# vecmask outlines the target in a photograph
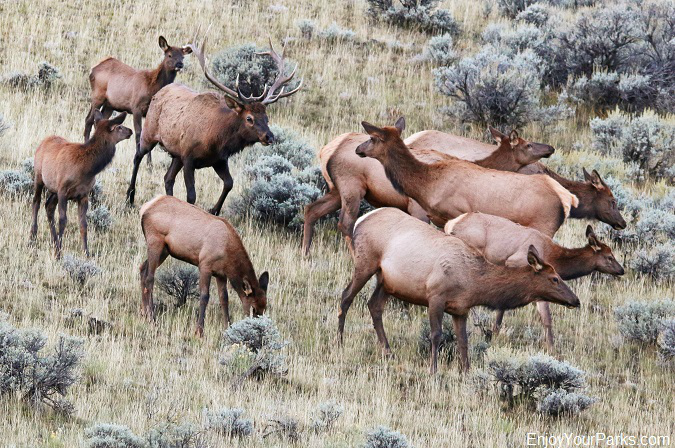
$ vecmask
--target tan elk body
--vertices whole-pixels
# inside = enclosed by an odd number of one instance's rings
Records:
[[[579,300],[561,279],[552,267],[541,261],[534,247],[528,254],[529,266],[513,268],[491,264],[477,251],[458,238],[449,236],[395,208],[380,208],[359,219],[354,231],[354,270],[351,281],[343,293],[339,312],[338,337],[341,342],[347,312],[354,298],[373,275],[377,278],[375,289],[368,305],[379,342],[385,351],[389,353],[389,346],[382,323],[382,313],[389,295],[410,303],[428,307],[432,341],[431,372],[436,372],[438,346],[441,336],[443,313],[451,314],[458,341],[461,366],[465,371],[469,365],[467,347],[466,320],[470,309],[476,306],[484,306],[494,309],[512,309],[526,305],[539,298],[572,307],[579,306]]]
[[[571,280],[597,272],[613,275],[624,275],[624,269],[615,258],[610,247],[599,240],[589,225],[586,230],[587,245],[579,248],[566,248],[556,243],[549,237],[534,229],[522,226],[504,218],[481,213],[468,213],[448,222],[444,229],[446,234],[458,237],[468,244],[481,252],[490,263],[516,267],[527,266],[527,254],[530,246],[534,246],[543,259],[553,267],[563,280]],[[553,349],[552,321],[548,302],[537,302],[537,308],[546,331],[546,342],[549,349]],[[503,317],[503,311],[498,311],[494,329],[498,333]]]
[[[89,77],[91,88],[91,107],[86,119],[84,135],[85,141],[89,138],[90,131],[94,121],[95,112],[100,111],[106,119],[114,111],[132,113],[137,148],[140,142],[142,127],[142,119],[146,116],[152,97],[161,89],[175,80],[177,73],[184,67],[183,58],[192,51],[190,47],[178,47],[170,46],[164,37],[159,36],[159,45],[164,54],[163,61],[153,70],[138,70],[112,57],[104,59],[91,69]]]
[[[37,220],[43,190],[47,191],[45,208],[57,258],[61,256],[62,240],[67,221],[67,202],[70,200],[78,202],[78,211],[81,237],[85,254],[89,255],[87,240],[87,221],[88,197],[95,183],[96,177],[112,160],[115,154],[115,145],[121,141],[130,138],[132,131],[122,125],[126,117],[126,112],[112,119],[99,119],[101,114],[97,114],[94,135],[84,143],[74,143],[57,136],[49,136],[41,142],[36,151],[34,159],[34,192],[32,204],[32,223],[30,235],[31,240],[35,239],[37,232]],[[57,205],[59,212],[59,228],[57,233],[54,221],[54,216]]]
[[[395,207],[405,211],[420,219],[427,220],[427,214],[418,203],[393,187],[387,177],[381,164],[374,160],[361,158],[355,155],[355,149],[370,138],[366,133],[348,133],[339,136],[330,142],[321,149],[319,155],[323,177],[328,184],[329,190],[325,195],[305,208],[305,216],[303,244],[303,252],[308,255],[314,230],[314,223],[321,217],[340,209],[338,228],[349,242],[358,215],[359,205],[363,198],[375,207]],[[525,165],[551,155],[555,150],[549,145],[525,141],[514,131],[508,137],[493,128],[489,128],[498,145],[486,145],[491,149],[483,159],[474,161],[478,166],[504,171],[516,171]],[[428,164],[455,157],[444,149],[436,147],[431,150],[419,147],[410,150],[418,160]]]
[[[171,196],[159,196],[143,205],[140,210],[141,224],[147,245],[147,258],[141,266],[142,312],[149,320],[154,320],[153,292],[155,272],[169,255],[199,268],[200,308],[197,321],[196,332],[200,337],[203,333],[206,307],[208,303],[211,278],[215,277],[222,310],[225,328],[230,323],[227,287],[228,279],[241,300],[246,314],[261,315],[265,310],[267,303],[266,291],[270,275],[266,271],[258,278],[245,248],[237,232],[226,219],[214,216],[197,207]]]

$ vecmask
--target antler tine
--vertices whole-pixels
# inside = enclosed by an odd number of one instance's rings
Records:
[[[241,97],[237,92],[225,86],[209,73],[207,67],[204,54],[204,50],[208,35],[205,35],[202,41],[201,47],[197,44],[199,29],[193,40],[195,42],[189,45],[193,52],[196,56],[203,71],[206,78],[216,87],[233,100],[243,105],[246,101],[246,99]]]
[[[251,94],[252,95],[247,96],[242,92],[239,86],[239,81],[240,77],[238,73],[237,76],[235,86],[239,97],[243,100],[250,103],[254,102],[258,102],[265,97],[266,93],[267,95],[268,88],[267,84],[265,84],[263,92],[260,96],[255,97]]]
[[[289,92],[284,92],[286,85],[292,80],[296,73],[298,65],[296,65],[290,75],[286,76],[284,75],[285,69],[285,60],[284,55],[286,46],[285,43],[282,47],[281,54],[277,53],[273,46],[272,42],[270,37],[269,41],[270,45],[270,50],[259,54],[268,55],[275,61],[278,71],[277,77],[270,88],[268,93],[262,101],[263,104],[270,104],[277,101],[281,98],[289,96],[298,91],[301,87],[302,83],[296,88]],[[277,92],[281,87],[281,91]]]

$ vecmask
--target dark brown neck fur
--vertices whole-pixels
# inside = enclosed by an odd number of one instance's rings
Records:
[[[516,171],[522,167],[516,160],[511,149],[501,145],[487,157],[483,159],[473,162],[481,167],[506,171]]]
[[[419,185],[418,179],[424,178],[430,167],[437,165],[433,164],[428,165],[421,162],[413,155],[404,143],[401,141],[390,144],[384,156],[380,161],[384,167],[386,175],[394,187],[398,192],[412,197],[413,193]]]
[[[578,278],[592,273],[595,269],[595,264],[593,259],[594,255],[594,251],[589,245],[581,248],[565,248],[558,245],[555,245],[549,257],[549,261],[563,280],[569,280]]]

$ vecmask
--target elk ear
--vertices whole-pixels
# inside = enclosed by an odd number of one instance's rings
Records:
[[[517,132],[518,131],[512,130],[509,136],[509,139],[511,147],[514,148],[519,144],[519,136]]]
[[[189,45],[182,47],[182,50],[183,55],[187,55],[192,53],[193,51],[191,46]]]
[[[103,115],[101,111],[97,109],[94,112],[94,124],[96,124],[101,120],[103,119]]]
[[[591,174],[589,179],[591,183],[596,189],[601,190],[605,188],[605,185],[599,174],[596,170],[593,170]]]
[[[399,136],[401,136],[406,124],[405,121],[405,119],[402,115],[396,122],[394,126],[398,130],[399,134]]]
[[[109,120],[109,124],[110,123],[114,125],[118,125],[123,124],[127,116],[127,114],[128,113],[124,112],[115,117],[115,118]]]
[[[583,173],[584,177],[584,180],[587,181],[591,181],[591,176],[583,166],[582,168]]]
[[[244,279],[242,285],[243,290],[247,296],[252,294],[253,292],[253,290],[248,280],[246,279]]]
[[[361,122],[362,126],[369,135],[374,135],[378,137],[381,137],[382,133],[382,129],[375,126],[365,121]]]
[[[588,241],[590,247],[596,252],[601,250],[601,247],[599,241],[596,236],[591,225],[588,225],[586,230],[586,234]]]
[[[165,52],[170,48],[164,36],[160,36],[159,39],[159,47]]]
[[[263,272],[259,278],[259,284],[262,289],[266,292],[267,292],[268,285],[269,281],[269,274],[267,271]]]
[[[237,113],[240,113],[243,109],[242,105],[233,99],[227,96],[225,96],[225,101],[227,106],[231,109]]]
[[[537,249],[532,245],[530,245],[528,250],[527,259],[529,265],[533,268],[535,272],[540,272],[543,268],[543,263],[540,258]]]
[[[499,144],[501,143],[503,139],[507,138],[507,136],[495,128],[491,126],[489,126],[489,130],[491,134],[495,141]]]

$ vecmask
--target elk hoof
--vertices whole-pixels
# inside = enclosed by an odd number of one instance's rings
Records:
[[[219,211],[214,208],[211,208],[209,211],[209,213],[215,216],[219,216]]]

